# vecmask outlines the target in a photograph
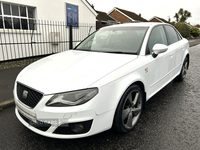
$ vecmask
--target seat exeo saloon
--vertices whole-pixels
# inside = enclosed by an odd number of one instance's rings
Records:
[[[84,137],[96,134],[112,128],[124,133],[129,132],[136,125],[147,100],[148,100],[161,89],[175,78],[181,81],[185,78],[189,65],[189,44],[174,27],[168,24],[160,23],[134,23],[130,24],[115,25],[102,28],[89,36],[83,41],[77,45],[74,49],[52,55],[42,59],[30,65],[20,72],[16,80],[14,88],[14,97],[16,105],[15,113],[20,122],[33,131],[44,136],[56,138],[64,138],[68,139]]]

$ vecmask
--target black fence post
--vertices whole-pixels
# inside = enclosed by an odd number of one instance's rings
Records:
[[[72,25],[69,25],[69,49],[73,49],[73,40],[72,29]]]

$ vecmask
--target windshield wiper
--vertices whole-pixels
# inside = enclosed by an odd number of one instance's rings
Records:
[[[106,51],[96,50],[82,49],[72,49],[75,50],[85,51],[96,52],[109,53],[122,54],[127,54],[138,55],[138,53],[129,52],[117,51]]]
[[[137,55],[137,53],[128,52],[116,51],[106,51],[106,53],[110,53],[123,54],[132,54]]]

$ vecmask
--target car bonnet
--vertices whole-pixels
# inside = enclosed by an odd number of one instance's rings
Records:
[[[117,69],[130,62],[137,58],[137,55],[119,54],[108,53],[92,52],[72,50],[56,54],[50,56],[40,60],[30,65],[23,70],[21,72],[17,77],[16,81],[24,84],[45,94],[49,94],[58,93],[69,91],[82,89],[87,88],[95,82]]]

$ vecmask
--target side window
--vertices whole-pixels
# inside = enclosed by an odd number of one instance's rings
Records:
[[[152,53],[152,49],[155,44],[163,44],[168,45],[168,44],[165,32],[163,26],[158,26],[154,28],[151,33],[149,39],[147,47],[147,54],[151,54]]]
[[[176,31],[170,26],[165,26],[166,31],[168,35],[170,44],[172,44],[178,41],[179,41]]]
[[[182,38],[178,32],[176,32],[178,37],[178,40],[181,40]]]

